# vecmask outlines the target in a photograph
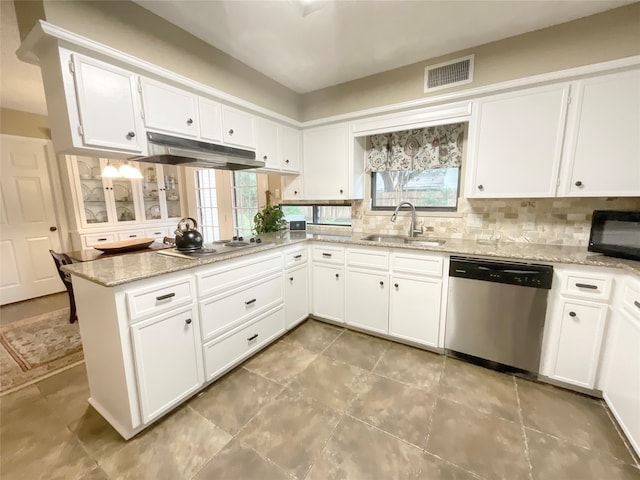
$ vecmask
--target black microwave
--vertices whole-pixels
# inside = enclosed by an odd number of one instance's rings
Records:
[[[640,261],[640,211],[619,211],[597,210],[593,213],[588,250],[594,252],[602,253],[608,256],[624,258]]]

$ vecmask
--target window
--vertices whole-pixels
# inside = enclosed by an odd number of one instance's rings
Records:
[[[450,167],[448,168],[435,168],[424,170],[380,171],[371,173],[371,187],[372,209],[377,210],[389,210],[395,208],[400,202],[405,201],[413,203],[416,209],[427,211],[456,211],[459,193],[460,177],[460,167]]]
[[[321,225],[332,225],[351,226],[351,206],[343,206],[313,205],[309,206],[293,205],[282,205],[282,209],[285,215],[286,221],[297,220],[306,220],[307,223]]]
[[[218,207],[215,170],[198,170],[196,173],[196,192],[197,206],[199,221],[199,230],[202,234],[205,242],[215,241],[220,239]]]
[[[258,212],[258,201],[257,176],[255,172],[238,171],[234,171],[232,177],[232,209],[234,229],[234,235],[248,237],[252,235],[253,231],[253,221],[254,217]]]

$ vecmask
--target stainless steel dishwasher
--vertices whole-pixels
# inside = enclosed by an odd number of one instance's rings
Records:
[[[445,337],[445,348],[448,353],[499,370],[533,374],[538,373],[548,292],[552,285],[553,266],[517,262],[507,262],[465,257],[450,257],[448,304]]]

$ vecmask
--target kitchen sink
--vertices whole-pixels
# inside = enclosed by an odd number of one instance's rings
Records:
[[[433,247],[440,246],[446,243],[446,240],[440,239],[432,239],[416,237],[412,237],[389,235],[370,235],[362,238],[361,240],[382,243],[390,243],[421,246],[429,246]]]

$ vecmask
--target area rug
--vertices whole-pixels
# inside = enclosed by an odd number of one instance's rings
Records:
[[[69,307],[14,322],[0,328],[0,395],[12,392],[79,364],[84,360],[78,324],[69,324]]]

